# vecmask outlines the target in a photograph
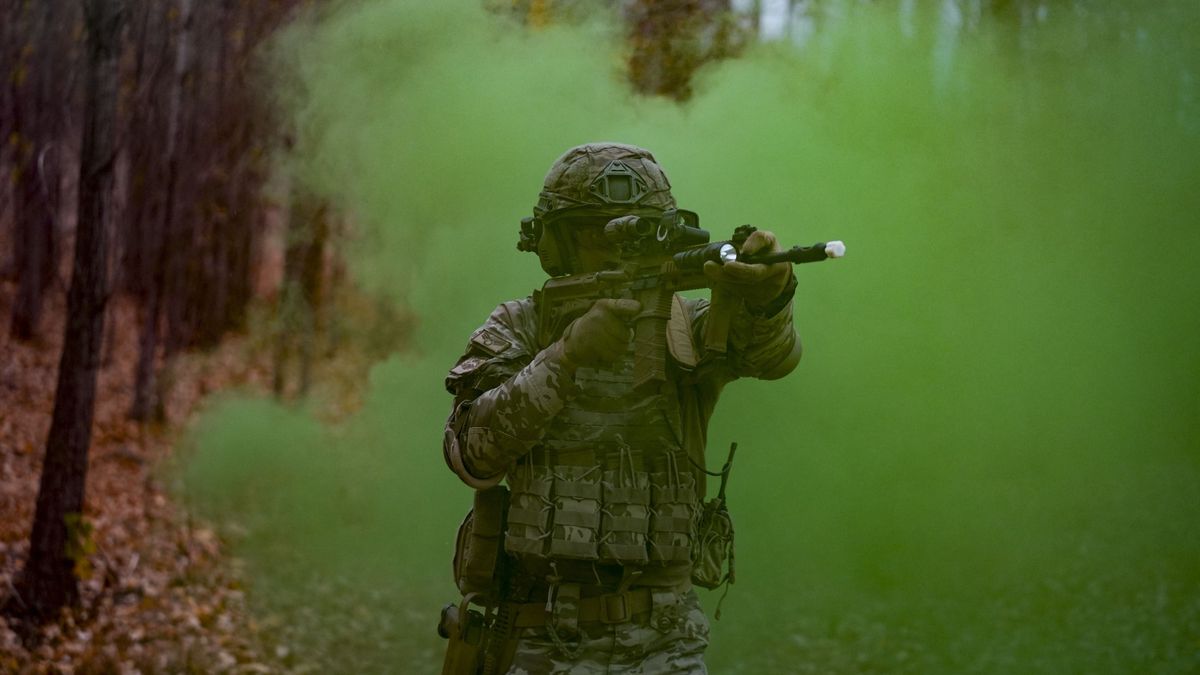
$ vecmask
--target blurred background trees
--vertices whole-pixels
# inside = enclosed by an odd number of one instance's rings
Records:
[[[24,340],[34,338],[40,318],[44,292],[55,276],[62,182],[69,154],[77,154],[77,144],[68,141],[69,126],[75,126],[75,76],[78,57],[78,6],[8,0],[2,13],[3,21],[5,87],[0,132],[6,141],[3,158],[10,178],[8,203],[13,233],[12,270],[19,284],[11,318],[11,330],[13,337]]]
[[[139,421],[161,419],[172,363],[184,349],[212,347],[231,331],[243,329],[255,293],[271,218],[280,211],[265,188],[282,143],[257,52],[269,35],[305,4],[299,1],[91,0],[87,3],[0,0],[0,139],[0,168],[6,178],[0,191],[0,274],[14,285],[7,326],[11,340],[42,343],[49,325],[65,325],[52,423],[49,430],[29,554],[12,610],[45,619],[78,599],[74,570],[90,528],[82,516],[97,372],[101,358],[105,318],[113,322],[113,294],[136,303],[141,331],[128,416]],[[43,320],[55,289],[71,284],[62,323]],[[308,245],[306,259],[324,260],[325,238]]]
[[[118,136],[114,164],[116,216],[110,219],[113,290],[135,300],[141,316],[140,352],[130,415],[141,421],[161,414],[158,370],[182,349],[214,345],[226,332],[242,328],[255,287],[268,219],[280,210],[264,189],[281,142],[256,51],[270,34],[305,3],[295,0],[262,2],[126,0],[126,25],[120,36]],[[65,288],[68,275],[63,267],[73,235],[82,120],[83,16],[78,3],[0,0],[0,66],[4,85],[0,94],[0,137],[5,138],[0,163],[8,179],[0,192],[0,242],[5,246],[0,272],[18,285],[7,328],[15,339],[26,341],[39,337],[46,290],[56,283]]]

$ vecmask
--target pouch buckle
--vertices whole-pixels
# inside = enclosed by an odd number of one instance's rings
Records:
[[[606,624],[616,624],[628,621],[631,617],[627,593],[622,593],[600,596],[602,612],[599,621]]]

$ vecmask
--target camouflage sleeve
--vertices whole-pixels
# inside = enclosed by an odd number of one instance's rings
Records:
[[[725,378],[751,377],[768,380],[781,378],[793,370],[801,358],[802,346],[793,324],[792,303],[796,282],[793,274],[781,295],[761,311],[756,312],[740,304],[730,322],[727,352],[723,355],[704,355],[701,362],[708,361],[709,367],[723,374]],[[696,345],[704,345],[704,333],[709,307],[708,301],[702,299],[691,302],[693,337]]]
[[[447,464],[467,484],[478,490],[498,483],[509,466],[528,451],[541,437],[550,421],[574,392],[573,370],[565,365],[560,342],[538,351],[536,341],[536,317],[532,302],[527,299],[503,304],[495,310],[487,322],[472,335],[467,351],[447,377],[446,387],[455,397],[455,405],[446,425],[443,448]]]

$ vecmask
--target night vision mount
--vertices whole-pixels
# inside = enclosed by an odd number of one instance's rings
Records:
[[[658,215],[625,215],[614,218],[606,224],[604,230],[606,238],[620,248],[623,254],[630,255],[657,252],[668,253],[710,242],[710,232],[699,227],[699,217],[695,212],[676,209],[669,209]],[[520,251],[537,252],[545,230],[542,220],[534,215],[521,219],[520,235],[517,247]]]
[[[658,217],[649,216],[629,215],[613,218],[604,227],[605,237],[620,249],[623,255],[629,257],[659,254],[668,254],[710,242],[710,232],[698,227],[698,215],[693,212],[669,208]]]
[[[613,160],[605,168],[592,182],[589,187],[589,192],[605,204],[637,204],[649,191],[646,181],[632,168],[627,164],[619,160]]]

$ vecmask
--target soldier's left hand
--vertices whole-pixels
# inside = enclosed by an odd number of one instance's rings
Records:
[[[786,262],[767,264],[748,264],[734,261],[723,264],[710,261],[705,263],[704,270],[706,277],[739,296],[751,307],[762,307],[778,297],[786,285],[791,273],[791,264]],[[746,255],[779,252],[782,248],[776,236],[771,231],[757,230],[746,239],[739,254]]]

